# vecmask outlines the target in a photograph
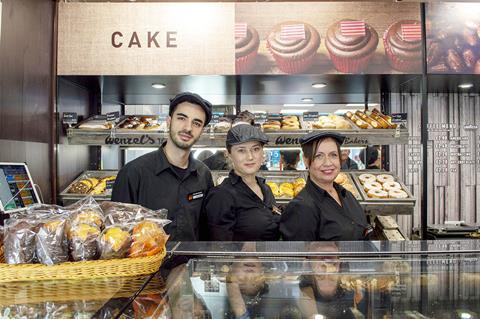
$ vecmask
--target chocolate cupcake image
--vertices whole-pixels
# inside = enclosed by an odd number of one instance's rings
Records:
[[[402,72],[421,72],[422,55],[421,48],[421,26],[420,21],[414,20],[402,20],[392,24],[384,33],[383,38],[385,53],[388,58],[390,65],[395,69]]]
[[[243,27],[246,28],[246,32],[240,32],[244,34],[235,37],[235,53],[236,61],[235,66],[236,70],[236,74],[246,73],[252,68],[255,63],[255,58],[256,58],[260,42],[258,32],[252,27],[248,25],[244,24]],[[242,24],[240,24],[240,28],[242,28]]]
[[[267,47],[275,60],[279,69],[286,73],[301,73],[309,69],[313,63],[320,45],[320,37],[316,29],[309,24],[297,21],[288,21],[276,25],[267,37]]]
[[[360,73],[366,68],[378,45],[378,33],[369,25],[361,21],[347,19],[336,22],[327,29],[326,46],[333,64],[338,71],[346,73]]]

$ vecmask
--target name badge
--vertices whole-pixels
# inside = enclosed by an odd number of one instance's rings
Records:
[[[276,214],[280,215],[282,214],[282,210],[276,206],[272,206],[272,212]]]
[[[187,200],[190,201],[196,200],[204,197],[204,192],[202,191],[197,191],[199,192],[195,192],[187,195]]]

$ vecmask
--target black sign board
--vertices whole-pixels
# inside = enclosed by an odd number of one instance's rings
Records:
[[[65,124],[74,125],[78,123],[78,114],[75,112],[64,112],[62,116],[62,123]]]
[[[303,121],[308,122],[317,122],[319,117],[319,113],[317,112],[304,112],[303,115]]]
[[[267,114],[265,113],[254,113],[254,120],[256,124],[262,124],[266,122],[267,120]]]
[[[111,122],[113,122],[117,120],[120,116],[120,112],[118,111],[114,112],[110,112],[106,114],[106,121]]]
[[[405,123],[407,120],[407,113],[394,113],[391,115],[392,119],[392,123]]]

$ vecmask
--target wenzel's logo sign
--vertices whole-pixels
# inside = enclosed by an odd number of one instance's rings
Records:
[[[295,137],[280,136],[278,137],[277,137],[275,141],[275,145],[299,145],[299,138]]]
[[[142,33],[134,31],[130,33],[123,33],[119,31],[116,31],[111,34],[111,45],[115,48],[127,47],[130,48],[159,48],[163,47],[168,48],[177,48],[177,31],[168,31],[160,34],[160,31],[152,32],[154,31],[149,31],[145,33]]]
[[[145,134],[138,137],[120,137],[108,136],[105,140],[105,144],[108,145],[159,145],[163,143],[165,139],[161,137],[154,137],[147,135],[149,134]]]
[[[350,137],[346,137],[344,141],[343,145],[368,145],[370,144],[367,138],[360,138],[356,137],[352,138]]]

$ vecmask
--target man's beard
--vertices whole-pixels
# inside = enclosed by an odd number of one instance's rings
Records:
[[[177,147],[184,150],[188,150],[198,141],[199,137],[195,138],[193,136],[190,132],[184,131],[180,131],[175,134],[175,133],[170,130],[169,134],[172,141]],[[184,142],[179,139],[178,134],[180,134],[181,133],[187,134],[191,136],[192,136],[192,140],[189,142]]]

